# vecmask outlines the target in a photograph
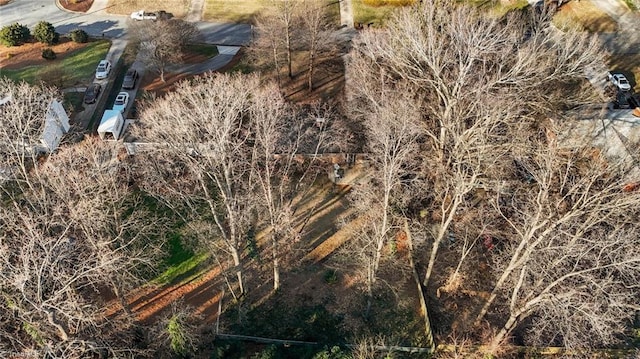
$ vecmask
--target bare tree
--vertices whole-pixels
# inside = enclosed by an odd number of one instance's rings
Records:
[[[499,249],[494,261],[497,278],[491,294],[480,311],[477,320],[483,319],[498,296],[504,294],[508,317],[492,343],[496,348],[522,320],[534,316],[531,334],[542,343],[557,342],[569,347],[612,344],[617,334],[625,330],[623,322],[632,317],[637,308],[639,268],[640,263],[637,219],[640,192],[622,192],[627,168],[607,161],[590,148],[557,146],[552,140],[546,148],[542,147],[527,161],[526,169],[535,182],[527,189],[503,188],[498,194],[494,204],[512,233],[510,240]]]
[[[253,157],[253,165],[261,199],[261,207],[265,208],[267,216],[261,220],[268,224],[268,234],[270,238],[273,269],[273,279],[274,291],[280,288],[280,274],[281,260],[288,251],[281,243],[289,243],[288,248],[297,241],[299,234],[295,229],[294,220],[296,209],[295,196],[304,190],[304,184],[314,183],[316,172],[312,174],[315,163],[315,156],[325,140],[325,128],[330,120],[328,117],[319,127],[316,123],[316,119],[309,116],[299,108],[289,106],[273,85],[263,87],[255,91],[254,98],[258,105],[251,108],[252,131],[255,135],[255,143]],[[306,148],[312,148],[314,152],[305,154],[311,157],[300,164],[297,158],[299,151]]]
[[[147,106],[141,116],[146,126],[133,129],[140,137],[158,144],[150,155],[158,167],[148,172],[148,176],[164,175],[157,181],[146,181],[149,185],[161,184],[149,190],[164,199],[177,198],[188,206],[193,213],[202,215],[203,203],[208,210],[207,216],[214,221],[225,249],[232,260],[240,293],[245,293],[242,253],[245,245],[246,233],[255,221],[257,202],[253,199],[256,184],[252,172],[252,144],[255,140],[251,131],[250,109],[253,105],[252,94],[260,88],[257,76],[225,75],[206,74],[193,82],[182,82],[175,91]]]
[[[130,341],[117,339],[116,330],[127,331],[129,324],[117,318],[105,319],[106,303],[99,292],[111,286],[125,307],[124,291],[128,284],[135,284],[141,265],[152,265],[153,244],[146,241],[144,247],[140,241],[157,229],[148,213],[141,209],[130,190],[115,151],[96,141],[89,141],[70,148],[62,148],[55,154],[38,162],[37,167],[29,172],[31,187],[17,196],[7,198],[0,207],[0,288],[10,308],[9,320],[0,332],[4,342],[11,346],[14,352],[35,349],[44,356],[72,358],[79,357],[89,352],[95,353],[128,351],[135,352]]]
[[[168,65],[179,63],[183,57],[185,46],[195,40],[201,34],[194,24],[180,19],[170,19],[151,22],[143,21],[130,23],[129,28],[131,35],[132,42],[137,44],[140,56],[147,65],[157,70],[163,82],[165,82],[164,74]]]
[[[102,308],[96,303],[92,290],[104,282],[100,280],[100,270],[108,269],[115,264],[114,260],[100,257],[98,252],[75,235],[72,225],[55,213],[54,207],[38,213],[32,202],[25,205],[15,203],[1,209],[2,227],[1,241],[5,249],[2,258],[2,271],[0,279],[3,294],[11,305],[14,319],[13,325],[23,329],[18,331],[3,330],[2,335],[17,351],[46,346],[54,353],[66,350],[81,343],[88,349],[98,346],[100,323],[104,320]],[[63,203],[50,203],[62,207]]]
[[[74,146],[61,149],[49,158],[41,170],[42,181],[47,184],[47,192],[55,195],[63,201],[68,209],[66,214],[87,245],[92,246],[102,262],[112,262],[113,265],[103,267],[100,272],[103,283],[108,283],[126,312],[130,313],[126,292],[133,287],[140,284],[139,273],[144,269],[148,271],[154,268],[164,224],[145,208],[141,194],[133,191],[131,185],[133,181],[128,164],[118,157],[118,147],[95,138],[90,138]]]
[[[332,41],[332,25],[327,14],[327,8],[324,2],[319,0],[304,0],[301,12],[301,16],[303,32],[302,36],[306,45],[306,49],[308,52],[307,80],[309,92],[313,90],[313,78],[319,59],[319,57],[331,50],[334,47]]]
[[[587,148],[555,146],[549,132],[562,132],[562,127],[549,126],[552,117],[562,124],[567,109],[596,97],[595,90],[586,86],[582,77],[585,68],[594,67],[604,59],[596,38],[571,31],[563,33],[548,25],[548,19],[537,16],[510,15],[498,21],[468,7],[439,2],[426,1],[416,8],[398,12],[384,30],[366,31],[357,39],[347,65],[347,92],[351,106],[368,112],[382,88],[404,83],[421,91],[421,144],[422,170],[415,179],[423,182],[423,191],[413,193],[413,203],[417,204],[427,228],[434,225],[430,235],[431,248],[424,283],[429,282],[441,243],[448,233],[459,233],[460,222],[467,228],[477,225],[469,238],[477,238],[485,230],[500,234],[493,250],[497,276],[494,288],[477,319],[484,318],[500,297],[506,300],[506,305],[496,305],[498,312],[508,312],[494,341],[494,345],[505,339],[518,324],[527,319],[532,322],[529,338],[572,346],[585,340],[587,335],[596,335],[595,343],[611,343],[624,322],[637,304],[630,299],[637,296],[637,272],[636,227],[629,218],[636,216],[637,194],[622,192],[624,172],[615,161],[606,165],[598,155],[587,161]],[[497,198],[488,214],[490,220],[469,221],[473,214],[482,215],[469,200],[478,189]],[[571,88],[585,98],[581,99],[567,93]],[[607,291],[615,293],[604,298]]]
[[[279,75],[279,59],[282,53],[285,58],[285,62],[287,69],[287,74],[289,78],[293,78],[292,57],[295,46],[296,33],[300,19],[300,2],[295,0],[272,0],[268,9],[261,15],[257,21],[256,32],[257,40],[254,44],[254,49],[269,49],[273,55],[275,71]]]
[[[277,83],[280,89],[282,85],[280,74],[281,63],[286,60],[281,59],[283,55],[282,44],[282,38],[277,35],[280,31],[280,24],[276,22],[272,15],[268,14],[266,15],[261,15],[256,18],[256,23],[255,28],[256,36],[254,37],[250,47],[250,53],[256,62],[263,59],[263,58],[270,59],[271,65],[275,73]]]
[[[390,21],[386,29],[365,31],[356,41],[347,66],[347,90],[354,107],[369,102],[380,87],[402,80],[423,92],[423,107],[421,126],[424,138],[422,149],[424,171],[420,177],[424,182],[423,199],[416,198],[417,202],[431,203],[436,223],[431,234],[432,244],[424,280],[426,285],[432,273],[440,244],[454,222],[455,216],[466,207],[464,199],[482,180],[491,182],[509,160],[511,151],[520,146],[518,134],[528,130],[538,118],[580,101],[566,94],[566,88],[578,84],[585,67],[599,62],[602,58],[597,41],[585,35],[573,33],[562,34],[544,24],[545,19],[537,19],[538,29],[530,37],[524,36],[530,22],[519,15],[500,20],[492,18],[471,8],[441,2],[425,1],[415,8],[399,11]],[[583,95],[596,94],[593,90],[586,89]]]
[[[356,187],[353,202],[356,207],[360,209],[360,214],[369,218],[358,235],[360,240],[365,242],[358,245],[364,257],[362,261],[367,269],[366,284],[369,300],[365,313],[369,311],[378,269],[384,248],[391,234],[393,213],[392,206],[402,207],[403,194],[407,189],[409,180],[414,177],[417,170],[414,154],[418,151],[420,108],[420,103],[414,100],[414,93],[408,89],[399,85],[395,88],[380,87],[380,92],[370,95],[367,110],[362,109],[361,117],[366,131],[373,169],[366,184]]]
[[[9,179],[20,188],[24,187],[29,188],[30,184],[30,177],[29,172],[35,168],[41,138],[44,129],[46,116],[52,101],[60,97],[58,91],[52,87],[31,85],[24,82],[16,83],[3,76],[0,80],[0,149],[2,153],[0,157],[0,182],[3,177]],[[12,187],[3,185],[2,190],[8,190]]]

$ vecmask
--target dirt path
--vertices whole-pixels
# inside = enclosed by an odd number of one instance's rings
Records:
[[[223,282],[219,276],[220,272],[217,267],[205,271],[202,275],[189,281],[160,287],[151,285],[140,288],[128,298],[129,305],[136,319],[144,323],[149,323],[178,300],[182,300],[185,305],[195,308],[195,313],[201,316],[203,324],[213,323],[217,317],[218,303],[221,298]],[[123,312],[122,308],[117,301],[113,301],[107,311],[107,316],[115,315]]]

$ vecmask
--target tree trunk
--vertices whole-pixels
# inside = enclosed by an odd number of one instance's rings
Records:
[[[290,79],[293,78],[292,71],[292,59],[291,38],[290,29],[291,28],[287,27],[285,35],[286,44],[287,56],[288,76]]]
[[[130,316],[132,315],[132,312],[119,282],[117,279],[113,279],[115,280],[112,280],[112,285],[114,292],[114,293],[118,299],[124,311]]]
[[[280,89],[281,91],[282,87],[280,76],[280,70],[279,66],[278,57],[277,47],[275,44],[273,48],[274,63],[274,67],[276,74],[276,78],[279,90]]]
[[[419,295],[420,302],[422,311],[424,316],[425,328],[425,335],[427,339],[427,344],[432,351],[436,350],[435,349],[435,342],[434,342],[432,330],[430,326],[430,320],[423,291],[423,288],[420,282],[419,275],[414,262],[413,257],[413,246],[412,237],[407,219],[405,217],[404,222],[404,230],[407,237],[407,241],[409,250],[409,263],[412,270],[412,275],[416,284]]]
[[[274,292],[278,290],[280,286],[279,264],[278,256],[277,243],[278,242],[274,234],[273,239],[272,251],[273,261],[273,282],[274,288],[273,286]]]
[[[442,237],[438,236],[434,240],[431,251],[427,269],[423,280],[423,284],[426,288],[430,279],[435,262],[435,260],[438,250]]]
[[[498,333],[492,340],[490,346],[490,351],[493,353],[497,351],[504,341],[506,337],[514,328],[520,313],[515,314],[511,314],[507,321]]]
[[[45,311],[46,313],[48,322],[57,329],[58,333],[59,336],[62,341],[67,341],[69,338],[68,334],[66,330],[62,325],[62,324],[58,323],[55,318],[55,313],[52,311]]]
[[[245,293],[244,285],[243,280],[243,272],[240,259],[240,255],[237,249],[236,248],[232,248],[231,253],[234,263],[236,269],[236,273],[240,292],[240,296],[244,295]]]
[[[372,269],[370,265],[368,269],[367,291],[367,304],[364,312],[364,316],[366,319],[369,315],[371,309],[372,303],[372,298],[373,294],[372,293],[373,285],[375,281],[375,277],[376,276],[372,275]]]
[[[438,252],[439,246],[446,233],[457,210],[457,207],[460,202],[457,198],[454,197],[452,206],[447,212],[443,207],[443,218],[446,213],[446,220],[441,224],[436,237],[433,244],[427,269],[423,282],[423,284],[426,288],[430,279],[435,263],[436,256]]]
[[[315,56],[313,49],[310,53],[309,58],[309,66],[308,81],[308,85],[309,91],[313,91],[313,79]]]

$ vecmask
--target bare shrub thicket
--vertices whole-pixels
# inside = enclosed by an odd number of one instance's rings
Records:
[[[302,57],[301,64],[297,69],[299,73],[305,72],[306,83],[310,92],[314,89],[314,74],[318,71],[319,65],[328,56],[332,56],[336,53],[337,45],[335,36],[336,24],[332,22],[327,9],[327,2],[320,0],[308,0],[302,1],[279,0],[271,2],[266,10],[256,21],[256,31],[254,40],[250,48],[252,57],[266,68],[273,69],[279,86],[283,85],[280,75],[281,69],[285,65],[288,79],[293,79],[295,75],[294,62],[298,58]]]
[[[286,254],[280,244],[285,238],[289,244],[294,241],[292,200],[300,185],[307,165],[298,165],[295,156],[301,148],[318,150],[324,136],[323,126],[315,126],[314,110],[303,113],[286,103],[274,85],[260,83],[256,75],[206,75],[190,83],[182,83],[175,91],[149,105],[141,115],[146,125],[139,127],[140,138],[159,143],[157,151],[149,154],[154,165],[146,173],[151,191],[175,207],[177,202],[188,209],[181,212],[188,217],[215,223],[215,237],[201,239],[213,246],[215,252],[230,259],[237,278],[238,289],[241,294],[245,292],[243,251],[258,230],[267,227],[274,273],[274,289],[280,286],[280,258]]]
[[[495,307],[495,314],[505,316],[493,344],[501,342],[526,318],[534,321],[527,338],[538,342],[587,346],[593,343],[586,339],[590,335],[598,336],[600,344],[610,344],[623,329],[622,323],[632,315],[634,306],[630,298],[637,297],[637,286],[631,284],[637,277],[637,245],[638,225],[631,221],[638,203],[637,193],[622,193],[627,169],[597,156],[587,161],[590,147],[555,144],[554,133],[563,131],[566,110],[596,98],[596,91],[584,80],[583,71],[602,63],[604,55],[596,38],[584,33],[560,32],[550,25],[544,14],[519,12],[497,19],[469,7],[441,1],[425,1],[416,7],[398,11],[383,30],[366,30],[355,41],[347,65],[347,100],[351,118],[363,122],[366,128],[376,127],[392,135],[393,131],[378,124],[382,99],[401,84],[404,92],[411,94],[420,111],[416,125],[418,149],[410,159],[418,162],[415,168],[405,165],[392,171],[393,175],[414,182],[405,214],[421,220],[424,237],[424,284],[429,285],[444,239],[464,241],[458,263],[442,263],[439,268],[454,265],[449,271],[459,277],[457,283],[436,283],[451,288],[485,290],[460,281],[463,261],[470,255],[470,246],[481,238],[490,238],[485,245],[494,264],[495,284],[489,298],[477,312],[478,324]],[[376,166],[374,176],[383,177],[386,171],[384,166]],[[366,133],[369,144],[378,143],[374,133]],[[372,148],[372,157],[390,153]],[[418,230],[414,235],[419,243],[420,234]]]
[[[0,136],[0,179],[4,177],[15,179],[14,184],[18,186],[28,188],[31,183],[29,173],[35,167],[36,161],[34,154],[35,146],[39,145],[43,130],[46,116],[50,103],[61,96],[54,87],[43,86],[33,86],[26,83],[16,83],[3,76],[0,80]],[[8,190],[11,186],[3,186],[3,190]]]
[[[139,283],[138,278],[143,267],[153,265],[153,241],[141,241],[162,231],[151,215],[138,205],[138,201],[128,185],[125,167],[116,157],[112,146],[91,140],[59,151],[45,160],[40,158],[27,173],[30,186],[18,191],[7,191],[0,210],[0,290],[3,296],[1,338],[1,348],[14,353],[33,351],[40,357],[77,358],[88,354],[137,352],[130,337],[119,337],[133,328],[125,316],[106,320],[107,304],[102,295],[112,290],[127,310],[125,294],[130,287]],[[8,180],[2,184],[4,188],[25,179]]]

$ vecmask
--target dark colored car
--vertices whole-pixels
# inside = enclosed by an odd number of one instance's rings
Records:
[[[101,85],[97,83],[92,83],[87,89],[84,96],[84,103],[89,104],[95,103],[101,91]]]
[[[126,72],[123,82],[122,87],[124,89],[132,89],[135,87],[137,79],[138,79],[138,74],[136,70],[131,68]]]
[[[157,14],[157,19],[160,20],[168,20],[172,18],[173,18],[173,14],[165,11],[164,10],[160,10]]]

